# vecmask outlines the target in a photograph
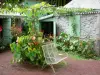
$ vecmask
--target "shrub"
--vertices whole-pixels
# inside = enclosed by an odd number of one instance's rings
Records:
[[[15,42],[17,38],[17,37],[22,35],[22,28],[14,26],[12,26],[11,29],[11,33],[13,38],[12,39],[13,42]]]
[[[27,35],[29,36],[24,36],[18,37],[16,42],[18,43],[13,42],[15,43],[10,44],[11,49],[12,53],[13,51],[14,57],[13,61],[16,62],[23,62],[27,61],[35,65],[43,66],[45,64],[44,55],[43,57],[42,47],[41,49],[42,42],[38,41],[41,39],[37,39],[39,38],[35,36],[31,36]]]
[[[57,46],[59,50],[62,50],[68,52],[72,52],[77,53],[81,56],[85,57],[86,58],[94,58],[96,55],[94,49],[94,41],[90,39],[86,40],[82,40],[78,37],[71,36],[66,34],[67,33],[61,33],[60,36],[57,37],[57,42],[58,46]]]
[[[12,26],[11,28],[11,32],[14,37],[21,36],[22,32],[22,31],[21,27]]]

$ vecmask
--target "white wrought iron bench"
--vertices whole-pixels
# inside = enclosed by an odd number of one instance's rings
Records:
[[[65,56],[63,53],[59,53],[58,49],[57,49],[55,44],[53,43],[47,43],[47,44],[42,46],[43,53],[45,58],[45,60],[48,66],[49,64],[55,74],[55,70],[53,66],[53,65],[58,63],[62,61],[68,57],[67,53]]]

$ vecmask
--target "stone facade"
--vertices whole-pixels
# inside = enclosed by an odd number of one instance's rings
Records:
[[[88,15],[81,15],[81,27],[80,28],[81,32],[81,36],[79,37],[87,39],[91,38],[95,40],[95,44],[94,48],[96,52],[97,55],[100,55],[100,14],[92,14]]]
[[[81,15],[80,29],[81,34],[80,35],[81,38],[88,38],[97,39],[95,38],[99,37],[100,33],[99,29],[100,31],[100,21],[99,23],[100,19],[99,20],[100,15],[98,14],[90,14],[88,15]]]
[[[68,33],[69,25],[69,18],[67,17],[62,16],[60,17],[56,17],[57,30],[57,33],[59,33],[63,32]]]
[[[99,38],[100,34],[100,21],[99,23],[100,19],[100,14],[83,14],[85,15],[80,15],[80,37],[84,39],[85,38],[90,38],[94,39]],[[68,33],[69,31],[69,16],[63,17],[65,16],[59,16],[61,17],[56,17],[57,31],[59,32],[63,32]]]
[[[100,54],[100,13],[96,13],[94,14],[80,14],[80,38],[83,39],[89,39],[90,38],[96,40],[95,43],[95,50],[99,56]],[[57,31],[58,32],[64,32],[68,34],[70,30],[69,29],[69,24],[70,26],[69,21],[70,23],[69,18],[69,16],[63,17],[65,16],[60,16],[62,17],[56,17]]]

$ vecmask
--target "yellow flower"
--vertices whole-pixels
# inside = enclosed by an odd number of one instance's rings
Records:
[[[28,43],[28,45],[32,45],[34,43]]]
[[[28,50],[29,51],[33,50],[29,47]]]
[[[36,48],[33,48],[33,50],[36,50]]]

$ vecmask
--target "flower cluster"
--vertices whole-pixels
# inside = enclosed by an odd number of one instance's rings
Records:
[[[21,27],[13,26],[11,28],[11,32],[13,36],[14,37],[21,36],[22,32],[22,28]]]

